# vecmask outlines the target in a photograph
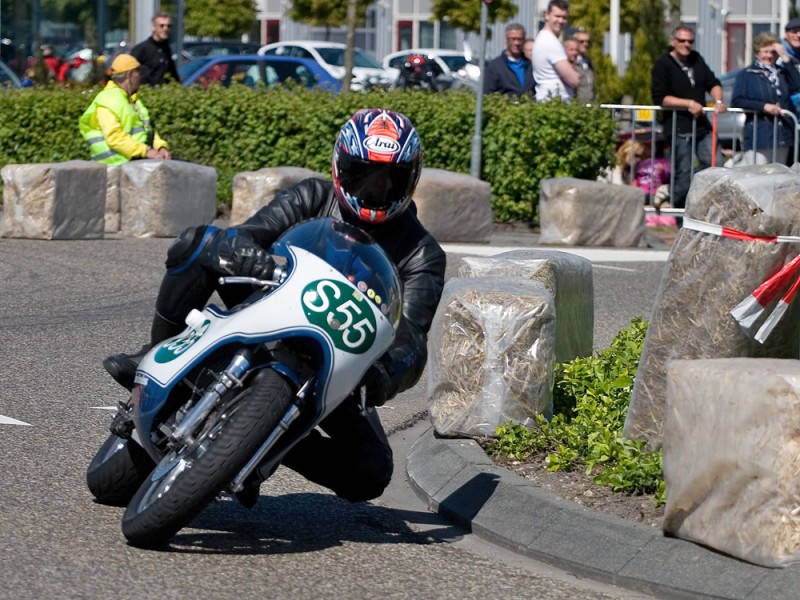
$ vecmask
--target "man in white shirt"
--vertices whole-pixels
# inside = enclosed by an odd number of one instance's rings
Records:
[[[564,101],[571,101],[580,82],[579,74],[569,60],[559,37],[568,19],[568,9],[569,5],[567,0],[550,0],[545,15],[545,25],[536,37],[535,45],[536,49],[533,56],[533,74],[536,85],[536,101],[544,101],[559,97]]]

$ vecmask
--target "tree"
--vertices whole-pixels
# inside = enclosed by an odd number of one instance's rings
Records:
[[[340,27],[347,24],[347,0],[292,0],[292,5],[286,13],[292,20],[316,27],[324,27],[328,29],[335,27]],[[370,4],[370,0],[357,0],[356,5],[356,24],[363,25],[367,18],[367,8]]]
[[[202,37],[237,38],[251,30],[253,23],[256,19],[257,8],[254,0],[185,0],[184,31],[186,35]],[[161,10],[175,15],[175,0],[163,0],[161,6]]]
[[[617,69],[603,53],[601,44],[594,44],[589,53],[594,64],[597,84],[597,97],[601,102],[618,101],[624,95],[630,95],[637,102],[650,104],[650,73],[654,59],[663,52],[667,42],[665,34],[665,17],[668,7],[671,11],[680,0],[629,0],[620,3],[620,32],[634,34],[634,46],[631,60],[624,78],[620,79]],[[593,40],[602,40],[604,35],[610,28],[610,0],[573,0],[570,4],[570,21],[572,25],[585,27],[591,34]]]
[[[639,26],[635,35],[631,61],[623,79],[623,87],[633,98],[635,104],[648,104],[652,102],[651,90],[650,88],[652,67],[657,57],[663,53],[667,44],[667,40],[664,30],[664,23],[665,5],[664,0],[640,0]]]
[[[480,22],[481,0],[433,0],[432,9],[432,18],[446,23],[452,27],[460,29],[467,33],[480,33]],[[488,19],[490,23],[509,21],[518,13],[517,5],[511,0],[492,0],[488,5]]]

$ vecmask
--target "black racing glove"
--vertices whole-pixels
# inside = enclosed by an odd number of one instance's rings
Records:
[[[393,382],[391,377],[384,366],[379,362],[375,362],[367,371],[363,377],[359,385],[364,388],[365,397],[367,406],[374,407],[381,406],[395,395]]]
[[[217,231],[209,244],[207,252],[207,266],[222,274],[254,277],[260,279],[268,279],[272,276],[275,264],[273,257],[269,254],[255,242],[249,232],[233,228]]]

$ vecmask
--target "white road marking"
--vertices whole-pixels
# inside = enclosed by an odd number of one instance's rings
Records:
[[[1,415],[0,416],[0,425],[16,425],[31,426],[30,424],[25,422]]]
[[[478,256],[489,256],[510,251],[535,250],[561,251],[581,256],[595,262],[664,262],[668,259],[670,252],[662,250],[618,248],[552,247],[538,247],[510,246],[506,247],[474,244],[450,244],[446,243],[441,246],[448,253]]]
[[[106,410],[115,410],[118,408],[115,406],[93,406],[95,407],[90,407],[91,409]]]

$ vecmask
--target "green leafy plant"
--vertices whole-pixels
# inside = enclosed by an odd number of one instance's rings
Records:
[[[341,125],[359,108],[374,107],[400,111],[413,121],[422,139],[425,166],[469,174],[474,128],[475,95],[467,91],[435,94],[404,90],[341,94],[293,88],[275,88],[256,93],[245,86],[193,88],[172,84],[156,88],[143,88],[140,92],[159,133],[168,140],[176,158],[216,168],[218,175],[217,201],[222,211],[232,201],[232,179],[237,173],[266,167],[293,166],[315,170],[329,178],[332,147]],[[534,223],[541,179],[567,176],[594,179],[613,161],[614,137],[611,115],[603,109],[554,102],[540,103],[522,101],[517,104],[500,95],[486,97],[483,136],[482,179],[491,184],[494,220]],[[88,160],[88,149],[78,132],[78,119],[100,88],[76,89],[55,87],[0,94],[0,112],[5,116],[0,126],[0,164],[58,162],[76,159]]]
[[[619,332],[610,346],[591,357],[577,359],[557,365],[554,392],[554,415],[549,422],[542,416],[538,416],[536,428],[530,430],[520,425],[508,423],[497,428],[497,439],[488,445],[490,455],[522,460],[540,452],[548,452],[549,471],[570,471],[581,466],[589,476],[594,474],[593,483],[610,487],[613,491],[634,494],[652,494],[656,505],[663,505],[665,500],[661,451],[649,452],[644,450],[645,442],[623,439],[622,432],[647,326],[647,321],[637,318],[632,320],[628,328]]]

